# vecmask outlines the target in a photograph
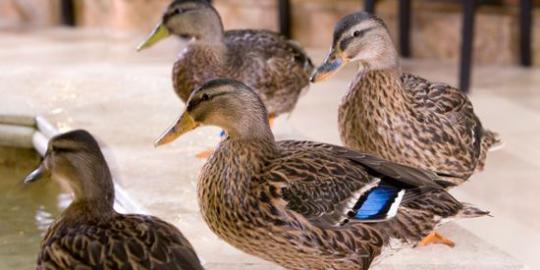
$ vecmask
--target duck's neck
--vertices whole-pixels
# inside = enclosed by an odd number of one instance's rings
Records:
[[[245,164],[246,172],[252,173],[256,173],[262,170],[265,163],[276,156],[277,148],[274,137],[271,132],[257,131],[253,130],[249,136],[230,135],[225,142],[229,144],[229,148],[233,147],[238,152],[234,153],[229,153],[241,164]]]
[[[269,138],[261,138],[239,139],[228,137],[223,143],[228,155],[236,161],[240,161],[246,172],[255,173],[263,169],[265,163],[276,156],[277,151],[277,147],[273,137]],[[233,152],[227,152],[234,148]]]
[[[209,42],[205,40],[194,40],[189,43],[187,48],[187,52],[193,55],[200,56],[196,58],[199,64],[216,65],[220,65],[226,62],[227,48],[225,44],[222,40],[218,40],[214,42]]]
[[[277,152],[277,148],[274,137],[268,123],[268,119],[260,113],[260,117],[258,113],[252,113],[237,117],[237,120],[230,126],[223,127],[227,134],[227,138],[220,146],[217,151],[221,153],[221,158],[227,162],[232,162],[229,167],[234,168],[240,168],[240,173],[248,177],[241,184],[248,185],[251,180],[250,176],[259,172],[263,169],[264,164],[269,160],[273,158]],[[232,187],[239,186],[236,182]]]
[[[214,155],[216,159],[215,168],[227,168],[227,174],[216,173],[222,175],[217,179],[213,179],[220,188],[219,189],[223,197],[233,201],[243,202],[242,197],[252,191],[252,186],[258,184],[253,181],[261,181],[265,180],[255,176],[262,173],[267,165],[277,154],[277,147],[273,138],[264,138],[241,139],[229,137],[221,142]]]
[[[109,168],[104,161],[100,166],[96,166],[91,162],[83,169],[84,173],[79,173],[70,177],[70,181],[74,195],[74,200],[65,212],[67,216],[71,216],[76,219],[87,218],[106,218],[114,213],[113,205],[114,203],[114,186]]]
[[[275,140],[272,132],[268,123],[268,118],[262,118],[256,117],[252,114],[247,114],[239,117],[234,122],[229,125],[224,125],[223,127],[226,132],[228,136],[231,140],[244,141],[258,141],[266,143],[275,144]]]
[[[200,21],[196,27],[197,30],[193,33],[193,37],[200,42],[211,44],[224,43],[224,38],[225,32],[222,20],[219,14],[214,8],[210,8],[207,12],[206,18],[202,21]]]
[[[401,73],[400,67],[396,65],[393,65],[383,69],[365,69],[364,67],[360,66],[359,70],[351,85],[348,96],[349,96],[355,99],[361,99],[361,105],[369,101],[376,102],[373,106],[378,106],[382,109],[390,105],[403,105],[407,104],[407,94],[403,88],[400,77]]]
[[[188,50],[198,51],[202,52],[204,56],[210,60],[222,60],[226,55],[225,33],[223,25],[220,17],[217,11],[213,10],[213,15],[208,17],[207,21],[201,25],[198,34],[194,34],[192,38],[188,47]]]

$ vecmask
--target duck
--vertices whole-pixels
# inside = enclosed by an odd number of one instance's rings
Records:
[[[87,130],[76,130],[57,135],[50,140],[43,160],[39,166],[25,178],[24,183],[29,184],[47,176],[70,188],[74,195],[73,201],[49,227],[41,244],[36,269],[168,269],[199,270],[203,269],[195,251],[189,242],[176,227],[154,216],[135,214],[120,214],[114,210],[114,186],[109,168],[95,138]]]
[[[456,200],[438,182],[446,182],[433,173],[376,157],[340,146],[320,142],[287,140],[276,141],[269,126],[266,108],[257,94],[242,82],[228,79],[214,79],[192,93],[185,110],[174,124],[155,141],[156,146],[164,145],[201,126],[216,126],[225,130],[226,136],[202,167],[197,186],[201,215],[211,230],[229,244],[247,253],[277,264],[287,269],[366,269],[401,249],[447,241],[433,231],[443,222],[457,218],[483,217],[487,212]]]
[[[493,150],[502,145],[502,141],[497,133],[484,128],[479,118],[475,113],[471,102],[462,91],[445,83],[433,82],[416,75],[402,72],[397,52],[390,37],[388,29],[383,20],[366,12],[357,12],[342,18],[336,25],[334,29],[332,46],[324,61],[314,71],[311,77],[313,83],[327,80],[349,63],[358,63],[358,70],[340,104],[338,114],[338,124],[341,141],[347,147],[400,163],[432,171],[446,179],[449,187],[459,185],[466,181],[474,172],[483,170],[488,151]]]
[[[220,15],[214,7],[205,0],[174,0],[166,9],[161,20],[146,40],[137,47],[139,51],[150,47],[167,36],[174,35],[187,42],[187,46],[179,55],[174,65],[172,73],[174,91],[185,104],[193,90],[199,87],[208,80],[221,77],[235,79],[241,81],[255,89],[263,101],[269,112],[271,122],[277,116],[292,112],[301,94],[307,91],[310,84],[309,78],[314,68],[312,61],[303,49],[298,43],[272,31],[247,29],[225,31]]]

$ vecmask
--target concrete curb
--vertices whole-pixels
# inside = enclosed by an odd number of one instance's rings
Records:
[[[52,124],[43,116],[31,117],[27,116],[7,115],[0,115],[0,146],[5,146],[21,148],[33,148],[43,157],[47,150],[49,139],[60,133],[56,127]],[[119,184],[114,181],[115,191],[115,210],[121,213],[129,213],[148,214],[148,211],[139,205]]]

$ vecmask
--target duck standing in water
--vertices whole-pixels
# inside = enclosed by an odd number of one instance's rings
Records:
[[[40,166],[25,178],[25,183],[32,182],[49,173],[53,179],[67,184],[74,192],[74,200],[63,212],[48,229],[42,243],[37,263],[37,269],[168,269],[199,270],[203,269],[195,252],[190,244],[177,228],[156,217],[136,214],[119,214],[113,209],[114,197],[114,188],[110,171],[95,139],[85,130],[76,130],[56,136],[49,142],[48,150]]]
[[[359,12],[345,17],[338,22],[335,28],[332,47],[324,62],[313,72],[312,81],[318,82],[329,78],[349,62],[357,62],[359,66],[358,72],[339,108],[339,129],[342,142],[348,147],[400,163],[432,171],[447,180],[449,186],[459,185],[465,181],[477,170],[482,170],[488,150],[501,143],[497,134],[483,128],[479,118],[475,115],[471,102],[460,90],[443,83],[432,82],[417,76],[401,72],[397,54],[383,20],[365,12]]]
[[[288,269],[364,269],[368,269],[371,264],[403,248],[416,246],[440,224],[450,219],[482,216],[488,213],[457,201],[437,183],[441,179],[431,173],[330,144],[307,141],[275,141],[267,120],[268,116],[264,105],[257,95],[241,82],[219,78],[209,82],[193,93],[187,103],[187,108],[176,123],[156,141],[156,145],[166,144],[201,125],[215,125],[225,130],[226,136],[206,162],[199,177],[198,193],[202,216],[212,231],[230,244],[250,254],[278,264]]]
[[[309,87],[309,77],[314,67],[311,61],[303,49],[294,42],[276,33],[263,30],[235,30],[225,31],[220,17],[217,11],[206,0],[176,0],[169,5],[164,13],[161,21],[145,42],[138,46],[138,51],[149,47],[171,34],[190,41],[178,58],[173,68],[173,84],[175,92],[183,102],[187,102],[191,92],[209,80],[219,78],[229,78],[241,81],[256,90],[269,112],[270,120],[282,114],[292,112],[303,90]],[[206,157],[210,152],[202,152],[199,156]]]

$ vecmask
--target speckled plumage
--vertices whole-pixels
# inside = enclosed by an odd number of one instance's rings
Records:
[[[222,45],[201,44],[196,42],[190,44],[179,56],[173,68],[173,86],[178,95],[185,103],[193,90],[198,88],[211,79],[222,78],[229,78],[239,80],[256,89],[261,98],[271,114],[278,115],[291,112],[294,108],[302,91],[309,86],[309,76],[313,69],[313,65],[303,50],[296,44],[273,32],[261,30],[234,30],[225,32],[224,40]]]
[[[89,133],[83,130],[77,130],[59,135],[51,139],[45,159],[37,170],[27,177],[27,182],[32,181],[46,171],[50,173],[53,179],[64,182],[74,191],[74,201],[63,212],[48,229],[42,242],[37,261],[37,269],[166,269],[199,270],[203,269],[193,248],[177,228],[156,217],[144,215],[118,213],[113,209],[114,197],[114,188],[109,169],[96,141]]]
[[[229,78],[241,81],[254,88],[261,98],[272,116],[292,112],[302,91],[307,89],[309,85],[309,77],[313,69],[313,64],[302,48],[296,43],[279,34],[264,30],[236,30],[224,31],[219,13],[204,0],[191,0],[187,1],[173,1],[167,8],[163,16],[162,23],[168,30],[172,34],[188,40],[188,45],[180,54],[173,68],[172,76],[175,92],[185,103],[193,90],[198,88],[211,79],[222,78]]]
[[[345,17],[336,25],[331,52],[325,61],[314,73],[313,80],[317,81],[328,78],[347,63],[359,62],[359,70],[339,108],[338,121],[341,140],[348,147],[400,163],[433,171],[448,181],[448,185],[458,185],[467,180],[475,171],[483,168],[487,151],[494,145],[500,143],[498,135],[483,128],[479,119],[475,114],[472,105],[467,96],[457,89],[446,84],[431,82],[420,77],[401,72],[397,55],[384,22],[378,18],[364,12],[358,12]]]
[[[341,140],[349,147],[401,163],[433,171],[455,185],[460,184],[471,176],[477,168],[482,169],[487,150],[497,141],[495,134],[484,129],[474,112],[471,102],[459,90],[442,83],[432,83],[419,77],[408,74],[401,74],[396,70],[378,70],[366,72],[352,84],[348,94],[344,97],[339,109],[338,117]]]
[[[114,213],[107,217],[103,212],[101,218],[80,216],[85,214],[71,214],[75,210],[69,209],[52,224],[48,230],[42,244],[37,263],[37,269],[177,269],[188,270],[203,269],[191,245],[175,227],[155,217],[140,215],[125,215]]]
[[[411,186],[411,193],[416,194],[405,201],[394,219],[377,223],[363,223],[352,220],[344,225],[339,225],[347,211],[344,207],[353,195],[377,177],[389,177],[375,170],[388,170],[398,178],[407,175],[400,166],[335,146],[302,141],[282,141],[278,142],[242,141],[228,139],[221,143],[202,171],[198,188],[202,215],[211,229],[228,243],[248,253],[279,264],[288,269],[367,269],[373,260],[380,260],[379,255],[388,256],[400,249],[414,246],[434,229],[444,219],[460,215],[465,207],[447,193],[427,182],[422,186]],[[362,163],[364,161],[375,163],[374,169]],[[403,181],[417,181],[417,179],[404,178]],[[474,216],[483,214],[474,210]]]
[[[228,135],[219,145],[203,167],[199,177],[198,195],[202,216],[212,231],[230,244],[248,253],[276,263],[288,269],[368,269],[374,260],[378,260],[401,248],[414,246],[444,220],[459,216],[464,217],[480,216],[486,213],[458,202],[437,183],[439,177],[429,172],[402,165],[333,145],[306,141],[275,141],[266,120],[267,114],[262,103],[248,87],[238,82],[227,80],[220,80],[211,82],[194,93],[188,102],[188,107],[182,118],[196,121],[187,128],[171,128],[170,132],[180,135],[200,125],[217,125],[224,129]],[[407,190],[396,218],[365,223],[348,215],[351,205],[368,192],[370,187],[383,183]]]

